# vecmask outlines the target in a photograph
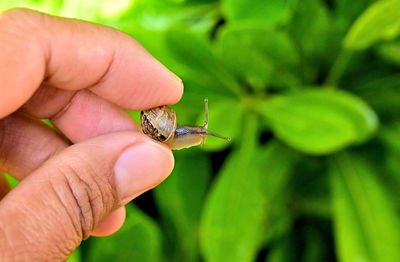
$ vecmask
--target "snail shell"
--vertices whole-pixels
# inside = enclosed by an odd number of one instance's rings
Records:
[[[154,108],[141,112],[141,121],[142,129],[143,133],[149,136],[158,141],[162,142],[166,142],[170,140],[174,137],[174,133],[177,127],[177,121],[176,112],[172,109],[167,106],[162,106]]]

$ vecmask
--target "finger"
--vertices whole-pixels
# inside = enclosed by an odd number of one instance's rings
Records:
[[[5,176],[5,175],[2,174],[0,170],[0,201],[10,190],[10,186]]]
[[[138,131],[139,129],[136,123],[129,114],[119,107],[107,101],[88,90],[83,90],[76,92],[65,94],[66,100],[62,101],[59,98],[51,99],[65,92],[60,93],[51,87],[39,88],[39,92],[34,95],[23,108],[24,111],[33,116],[43,118],[48,118],[74,143],[79,142],[92,137],[116,131],[133,130]]]
[[[70,145],[71,143],[49,126],[38,120],[21,113],[15,113],[5,118],[0,120],[0,169],[12,175],[20,180],[37,168],[46,160],[58,152]],[[89,138],[103,134],[108,133],[126,130],[138,130],[137,125],[127,113],[111,104],[97,97],[92,99],[90,92],[86,90],[81,90],[82,94],[77,94],[75,106],[71,106],[62,113],[57,114],[53,121],[69,139],[75,142],[79,142]]]
[[[173,165],[173,157],[171,151],[164,146],[138,133],[125,131],[97,137],[69,147],[49,160],[25,179],[18,186],[8,193],[0,203],[0,245],[4,251],[4,259],[18,259],[22,254],[25,260],[52,261],[65,260],[81,241],[89,236],[95,227],[109,214],[123,203],[142,191],[153,187],[161,181],[171,172]]]
[[[69,146],[71,144],[67,140],[48,126],[39,120],[27,117],[27,116],[19,113],[15,113],[3,119],[0,119],[0,170],[10,174],[16,178],[21,180],[28,174],[39,167],[44,162],[52,156]]]
[[[122,226],[125,220],[126,212],[125,207],[123,206],[114,211],[109,215],[95,227],[91,234],[91,235],[96,236],[107,236],[112,234],[118,231]]]
[[[3,119],[0,119],[0,170],[13,175],[17,179],[22,180],[28,174],[39,167],[46,160],[60,151],[69,146],[69,142],[62,137],[52,128],[38,120],[33,119],[21,114],[14,114]],[[94,234],[98,236],[104,236],[109,235],[117,231],[123,224],[125,217],[125,209],[122,207],[112,213],[102,221],[100,225],[94,229]],[[8,183],[4,176],[0,173],[0,200],[9,192],[10,188]],[[117,128],[114,124],[113,129]]]
[[[13,112],[30,98],[43,80],[49,85],[66,90],[77,90],[88,87],[96,94],[122,107],[135,110],[152,107],[163,104],[172,104],[178,102],[184,90],[181,81],[156,60],[139,44],[129,36],[119,31],[103,26],[76,20],[59,18],[24,9],[15,9],[1,14],[0,19],[0,49],[3,53],[0,57],[0,78],[2,82],[0,89],[0,118]]]

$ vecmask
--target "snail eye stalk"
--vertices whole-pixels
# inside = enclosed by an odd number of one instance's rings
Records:
[[[204,99],[205,107],[205,121],[203,126],[206,130],[208,126],[208,99]]]
[[[228,141],[232,140],[231,139],[227,137],[222,136],[208,131],[207,129],[208,127],[208,99],[204,99],[205,107],[205,121],[203,127],[205,134],[208,135],[224,139]]]

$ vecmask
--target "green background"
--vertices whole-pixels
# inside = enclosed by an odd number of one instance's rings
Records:
[[[400,0],[269,0],[116,0],[50,0],[12,1],[0,0],[0,10],[21,6],[63,16],[83,19],[115,27],[133,36],[167,67],[184,80],[185,94],[180,103],[175,106],[180,124],[201,124],[204,120],[203,98],[209,98],[210,116],[209,127],[211,131],[233,138],[230,143],[210,136],[204,146],[175,152],[176,166],[171,176],[157,188],[141,196],[128,206],[126,223],[118,233],[106,238],[91,237],[82,244],[68,261],[264,261],[268,262],[285,261],[400,261],[400,36]],[[138,112],[131,112],[135,118]]]

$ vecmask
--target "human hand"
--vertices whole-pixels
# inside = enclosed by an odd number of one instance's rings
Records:
[[[123,223],[125,216],[124,204],[161,182],[173,169],[173,156],[169,149],[141,134],[137,125],[122,108],[137,110],[178,102],[183,92],[182,82],[155,59],[131,37],[111,28],[71,19],[58,18],[23,9],[15,9],[0,14],[0,169],[22,181],[17,187],[10,191],[4,176],[0,173],[0,212],[0,261],[52,261],[65,260],[82,241],[91,235],[105,236],[115,232]],[[40,121],[39,118],[49,118],[64,136]]]

